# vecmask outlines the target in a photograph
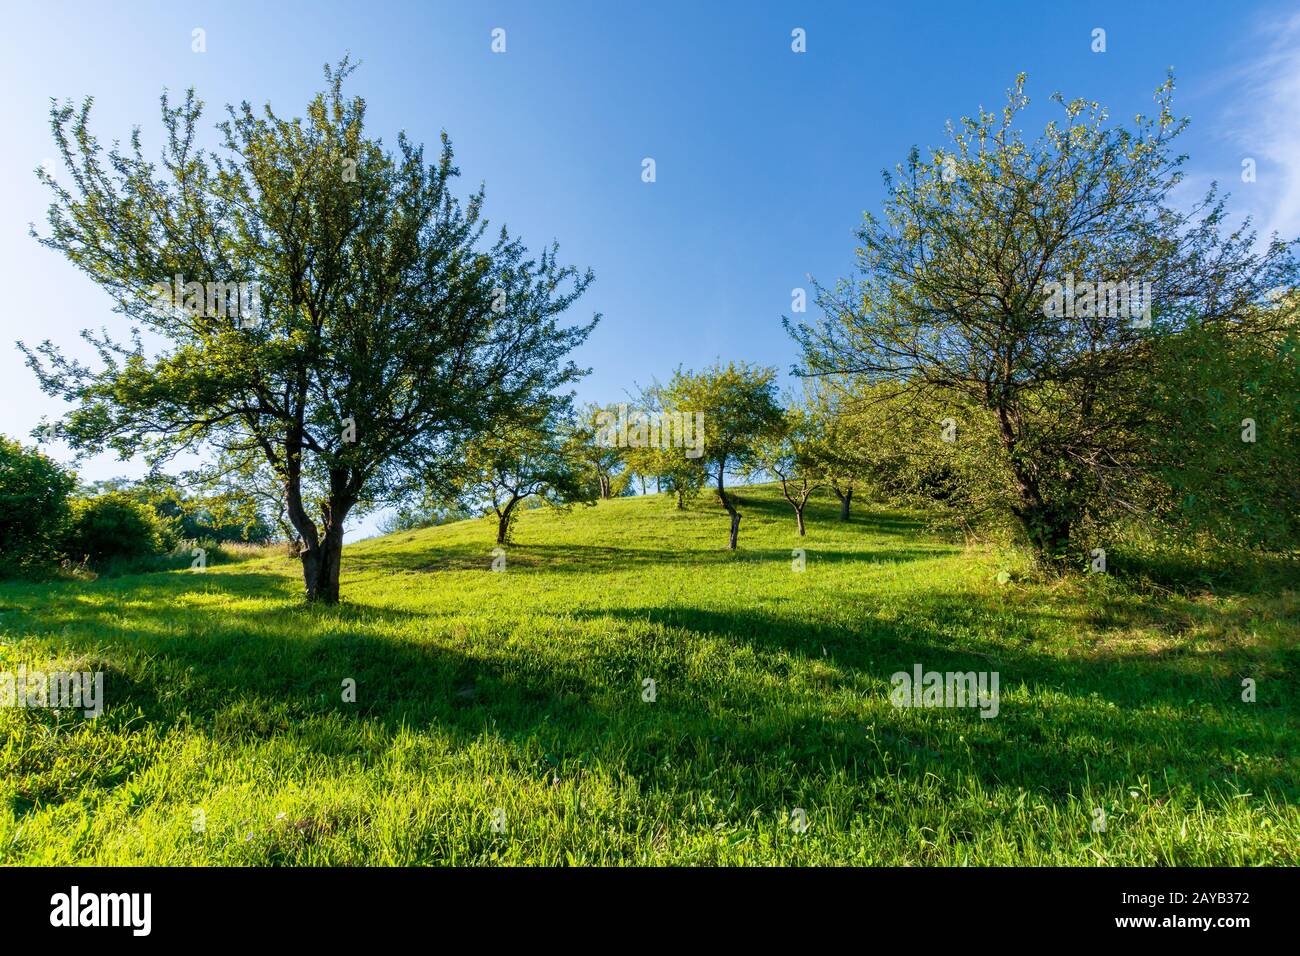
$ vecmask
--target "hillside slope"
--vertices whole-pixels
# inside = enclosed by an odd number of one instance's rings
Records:
[[[666,496],[616,500],[563,513],[526,512],[500,572],[492,571],[493,527],[479,520],[361,542],[346,549],[340,608],[303,608],[295,563],[271,557],[182,572],[44,585],[0,584],[0,666],[104,671],[106,710],[98,720],[48,710],[0,709],[0,861],[8,863],[364,864],[459,863],[1223,864],[1300,862],[1300,747],[1295,642],[1300,616],[1295,590],[1179,595],[1136,591],[1115,580],[997,582],[1003,558],[930,537],[915,516],[864,506],[843,526],[830,499],[810,503],[808,537],[796,538],[792,513],[772,488],[742,489],[741,551],[726,552],[726,516],[706,497],[680,513]],[[972,708],[897,708],[890,703],[891,674],[922,670],[998,673],[997,716]],[[1241,701],[1242,678],[1257,681],[1258,701]]]

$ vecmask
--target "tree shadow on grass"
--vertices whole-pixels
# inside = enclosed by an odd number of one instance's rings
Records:
[[[919,736],[930,743],[911,756],[938,772],[954,754],[968,749],[981,755],[976,774],[990,784],[1011,782],[1042,790],[1045,781],[1078,780],[1085,763],[1093,785],[1131,784],[1138,773],[1206,783],[1231,779],[1243,790],[1282,792],[1292,801],[1300,792],[1300,722],[1294,708],[1296,681],[1293,672],[1278,674],[1269,703],[1242,702],[1240,677],[1257,672],[1258,659],[1240,650],[1223,654],[1221,673],[1208,673],[1200,655],[1156,652],[1097,662],[1045,653],[1025,642],[1003,645],[974,644],[917,620],[970,621],[973,604],[992,620],[998,608],[967,598],[932,595],[913,609],[912,621],[865,620],[855,628],[764,611],[718,610],[679,606],[639,607],[589,612],[623,621],[626,628],[649,625],[755,648],[768,672],[784,677],[791,671],[790,658],[821,661],[835,670],[825,689],[887,697],[892,674],[921,665],[925,671],[998,671],[1004,700],[998,716],[987,720],[968,710],[893,711],[911,732],[885,731],[900,742]],[[1022,624],[1030,631],[1054,623],[1028,611]]]
[[[815,541],[793,538],[789,548],[745,548],[732,552],[723,547],[713,550],[652,549],[574,544],[570,545],[514,544],[505,549],[506,568],[512,572],[527,571],[588,574],[612,569],[685,568],[717,567],[735,564],[775,562],[790,565],[795,547],[804,551],[808,560],[870,564],[893,563],[937,558],[957,553],[954,547],[940,544],[905,547],[846,549],[819,546]],[[458,571],[494,571],[492,550],[476,545],[434,546],[418,552],[347,555],[347,573],[380,573],[429,574]]]
[[[840,502],[824,490],[810,497],[805,508],[805,518],[808,523],[843,529],[865,530],[878,534],[913,537],[923,532],[926,526],[925,519],[919,514],[902,510],[882,508],[869,501],[859,499],[851,505],[849,523],[840,521]],[[773,497],[759,496],[743,487],[733,489],[738,509],[770,520],[794,522],[794,508],[780,495],[779,488]],[[713,503],[707,510],[724,513],[719,505]],[[704,510],[704,501],[694,503],[698,509]]]
[[[843,774],[863,785],[883,777],[968,774],[990,787],[1017,787],[1060,796],[1084,787],[1132,786],[1139,775],[1202,787],[1217,785],[1297,799],[1297,729],[1293,704],[1240,705],[1232,681],[1204,674],[1192,662],[1154,657],[1099,664],[1046,654],[1025,643],[991,645],[962,638],[961,622],[1000,610],[991,602],[931,594],[907,621],[867,619],[852,625],[752,609],[649,606],[574,612],[586,629],[607,618],[609,638],[593,645],[580,666],[541,647],[492,649],[459,641],[450,615],[365,606],[304,608],[294,600],[292,582],[269,574],[219,574],[202,580],[175,574],[132,589],[130,606],[77,601],[64,594],[42,606],[9,606],[4,624],[54,655],[71,655],[109,673],[102,730],[125,732],[142,721],[162,733],[200,731],[219,744],[284,738],[322,759],[376,759],[373,734],[356,730],[374,724],[389,743],[401,731],[429,729],[466,746],[488,734],[507,740],[520,755],[544,753],[534,772],[564,774],[590,761],[669,793],[698,792],[710,773],[741,774],[763,783],[743,799],[757,804],[785,799]],[[916,662],[928,670],[997,670],[1003,697],[998,717],[983,720],[975,710],[900,710],[884,705],[893,671],[909,671]],[[25,757],[38,763],[35,788],[12,802],[14,811],[75,796],[82,784],[44,787],[42,773],[60,759],[57,747]],[[754,651],[728,679],[691,667],[690,656],[709,649],[728,656],[741,647]],[[97,781],[111,788],[148,768],[142,758]],[[659,699],[650,707],[639,694],[644,676],[660,679]],[[1028,630],[1060,623],[1022,612]],[[811,690],[805,665],[816,658],[822,677]],[[343,703],[341,685],[356,681],[356,704]],[[24,719],[49,723],[49,712],[32,711]],[[955,621],[955,630],[924,622]]]

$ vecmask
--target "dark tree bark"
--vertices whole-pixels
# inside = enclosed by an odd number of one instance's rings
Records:
[[[336,490],[322,506],[322,525],[319,529],[305,511],[301,498],[300,474],[296,464],[296,456],[289,456],[289,478],[286,483],[286,502],[289,519],[298,533],[306,599],[311,603],[337,604],[339,600],[339,580],[344,527],[344,521],[355,501],[349,494]],[[341,471],[331,474],[331,487],[346,485],[346,477]]]
[[[850,522],[850,509],[853,492],[853,489],[851,485],[842,491],[838,486],[832,483],[832,489],[840,501],[840,515],[839,520],[842,522]]]
[[[737,547],[739,525],[742,517],[736,508],[733,498],[727,494],[724,485],[725,461],[719,467],[717,478],[717,492],[721,503],[730,516],[729,549],[734,551]]]
[[[1008,457],[1019,500],[1012,505],[1010,510],[1020,523],[1039,563],[1045,566],[1058,569],[1063,567],[1068,555],[1071,533],[1075,522],[1069,508],[1060,502],[1049,502],[1042,492],[1037,475],[1031,464],[1018,454],[1018,442],[1007,407],[1003,405],[997,408],[1001,442]]]
[[[339,600],[339,581],[343,536],[341,527],[331,527],[326,532],[316,548],[303,551],[301,555],[307,601],[328,604],[337,604]]]
[[[496,509],[498,517],[498,525],[496,543],[503,546],[509,542],[511,526],[515,515],[516,506],[521,499],[520,494],[512,494],[505,507]]]
[[[807,478],[801,479],[801,486],[797,493],[790,491],[790,477],[777,472],[781,485],[783,495],[795,512],[798,536],[805,536],[806,531],[804,519],[804,510],[811,493],[819,486],[808,482]]]

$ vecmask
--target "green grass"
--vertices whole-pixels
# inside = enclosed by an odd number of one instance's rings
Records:
[[[504,574],[490,571],[493,528],[479,520],[359,543],[345,551],[342,607],[305,609],[296,564],[274,555],[190,570],[50,584],[0,584],[0,666],[104,671],[107,709],[98,720],[46,710],[0,709],[0,861],[10,864],[1222,864],[1300,863],[1300,734],[1296,672],[1300,608],[1293,580],[1276,576],[1180,593],[1115,575],[1042,582],[996,551],[959,547],[927,534],[915,515],[858,506],[852,525],[838,524],[833,500],[810,503],[808,537],[798,540],[788,508],[770,488],[742,489],[741,551],[725,552],[726,514],[705,499],[683,514],[665,497],[617,500],[563,514],[535,511],[522,516]],[[990,720],[969,709],[897,709],[889,703],[890,675],[920,662],[927,670],[998,671],[1001,713]],[[1244,677],[1258,681],[1258,702],[1240,700]],[[806,571],[793,572],[791,548],[807,549]],[[341,700],[346,678],[356,680],[356,703]],[[796,807],[807,813],[806,833],[790,825]],[[643,701],[643,679],[656,681],[657,700]],[[1094,808],[1105,810],[1105,832],[1093,832]],[[493,832],[495,809],[504,810],[505,833]]]

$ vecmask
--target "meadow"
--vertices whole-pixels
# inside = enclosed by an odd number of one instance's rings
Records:
[[[304,605],[299,564],[281,551],[246,554],[208,567],[45,583],[0,582],[0,668],[103,671],[106,703],[102,717],[35,709],[0,709],[0,861],[6,864],[301,865],[772,865],[1244,865],[1300,863],[1300,715],[1297,682],[1300,609],[1293,566],[1258,562],[1244,570],[1192,572],[1114,555],[1108,573],[1044,579],[1011,551],[957,543],[928,530],[921,515],[862,502],[845,525],[832,498],[813,498],[804,539],[776,489],[740,488],[740,551],[726,551],[726,514],[706,496],[679,512],[668,495],[616,499],[562,513],[536,509],[521,516],[502,571],[492,570],[494,525],[478,519],[356,543],[344,550],[341,606]],[[891,673],[924,669],[998,672],[1001,704],[992,719],[971,708],[896,708],[889,699]],[[1243,701],[1243,679],[1255,681],[1256,700]]]

